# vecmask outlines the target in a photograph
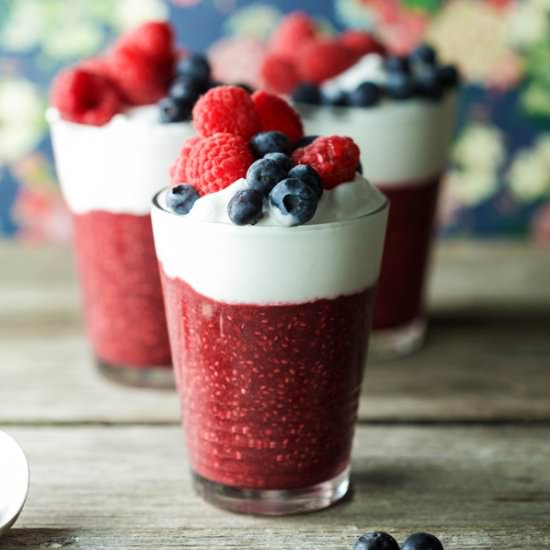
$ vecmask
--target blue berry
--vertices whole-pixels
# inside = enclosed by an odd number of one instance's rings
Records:
[[[356,168],[356,172],[360,174],[363,174],[363,167],[361,162],[359,162]]]
[[[194,105],[194,104],[203,90],[194,80],[187,77],[183,76],[176,79],[172,84],[169,91],[169,96],[179,101],[182,101]]]
[[[185,215],[191,210],[195,202],[200,197],[194,187],[188,184],[182,184],[170,188],[166,197],[166,204],[171,210],[177,214]]]
[[[419,94],[428,99],[437,100],[441,98],[443,94],[444,88],[438,76],[437,69],[431,66],[427,66],[418,71],[416,77],[416,87]]]
[[[250,147],[256,158],[260,158],[269,153],[277,152],[287,154],[291,152],[292,146],[287,136],[281,132],[275,131],[270,131],[268,132],[261,132],[252,137],[250,141]]]
[[[295,148],[301,148],[305,147],[309,145],[319,137],[319,135],[308,135],[303,137],[295,144]]]
[[[437,55],[436,51],[433,47],[426,43],[422,43],[412,52],[411,57],[412,60],[422,62],[431,65],[435,65],[437,61]]]
[[[437,72],[438,78],[441,83],[444,87],[453,87],[457,85],[460,81],[460,75],[457,69],[454,65],[444,65],[437,68]]]
[[[435,536],[428,533],[416,533],[409,536],[405,541],[402,546],[402,550],[444,550],[442,543]]]
[[[409,74],[401,72],[393,72],[388,75],[385,90],[388,96],[394,99],[402,100],[407,99],[413,96],[415,91],[414,83],[412,78]]]
[[[353,550],[399,550],[399,545],[393,537],[387,533],[380,531],[375,531],[366,533],[360,536],[354,544],[353,546]]]
[[[235,225],[254,225],[263,217],[263,195],[254,189],[245,189],[236,192],[229,202],[227,209],[229,218]]]
[[[408,73],[410,72],[410,63],[408,57],[400,56],[390,56],[385,59],[384,64],[385,69],[389,72]]]
[[[350,103],[355,106],[362,107],[370,107],[376,105],[380,101],[381,95],[381,90],[379,86],[372,82],[362,82],[350,95]]]
[[[312,188],[315,192],[318,198],[322,197],[323,192],[323,188],[320,177],[318,174],[311,166],[303,164],[299,164],[294,167],[290,170],[288,174],[289,178],[295,178],[299,179],[305,183]]]
[[[277,183],[287,177],[288,171],[283,164],[274,160],[266,158],[262,158],[254,162],[248,169],[246,176],[248,187],[255,190],[264,195],[267,195]]]
[[[288,156],[282,153],[273,152],[275,153],[268,153],[262,158],[272,160],[280,164],[286,172],[290,171],[293,165],[292,159]]]
[[[349,106],[350,100],[348,93],[343,90],[340,90],[335,93],[328,95],[323,93],[323,104],[330,106],[341,107]]]
[[[301,180],[296,178],[288,178],[278,183],[272,190],[270,194],[270,201],[273,206],[279,210],[286,219],[289,225],[292,226],[303,224],[310,220],[314,215],[318,204],[318,198],[315,192],[308,184]]]
[[[303,83],[296,87],[292,93],[292,99],[296,102],[318,105],[322,103],[322,94],[320,88],[316,84],[310,83]]]
[[[183,101],[176,100],[175,98],[169,96],[160,100],[158,104],[160,115],[160,123],[172,123],[185,121],[191,119],[192,109],[193,105]]]
[[[207,83],[210,79],[211,68],[207,58],[201,54],[192,54],[180,61],[177,68],[177,72],[179,75],[188,76],[194,79],[198,83]]]

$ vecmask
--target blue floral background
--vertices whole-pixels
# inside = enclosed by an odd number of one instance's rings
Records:
[[[191,50],[209,49],[219,78],[256,82],[259,65],[265,53],[265,40],[285,12],[306,7],[330,33],[352,26],[377,30],[394,51],[403,52],[425,37],[438,47],[443,58],[458,64],[466,80],[455,144],[440,211],[441,234],[446,236],[517,237],[550,245],[550,1],[539,0],[318,0],[314,2],[237,0],[0,0],[0,237],[37,241],[66,240],[70,235],[70,223],[56,181],[44,111],[50,81],[59,68],[105,48],[117,34],[150,18],[169,18],[175,26],[180,44]]]

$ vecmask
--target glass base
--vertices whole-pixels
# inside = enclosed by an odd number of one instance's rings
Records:
[[[175,389],[175,384],[173,372],[171,366],[138,367],[126,365],[115,365],[96,358],[96,360],[99,370],[106,378],[121,385],[146,388],[163,389]]]
[[[418,318],[409,324],[392,329],[377,330],[373,330],[370,337],[369,352],[369,359],[374,361],[379,360],[388,360],[395,359],[406,356],[413,353],[422,347],[426,334],[427,324],[425,318]]]
[[[232,512],[266,516],[277,516],[310,512],[319,510],[329,507],[344,497],[349,490],[349,481],[350,467],[348,466],[343,472],[334,478],[325,482],[305,488],[289,490],[263,490],[238,488],[216,483],[192,472],[193,484],[196,492],[206,501],[218,507]]]

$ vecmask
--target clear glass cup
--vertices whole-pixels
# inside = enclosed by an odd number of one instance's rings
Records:
[[[168,183],[168,171],[183,142],[193,131],[189,123],[163,125],[158,122],[158,111],[156,106],[135,109],[128,113],[115,116],[109,124],[100,127],[77,124],[63,120],[53,108],[47,114],[50,125],[58,176],[73,222],[73,242],[89,339],[100,371],[111,379],[125,384],[155,387],[173,387],[174,383],[158,267],[155,255],[150,216],[150,201],[155,192]]]
[[[352,136],[366,156],[363,168],[364,175],[387,196],[391,206],[388,221],[386,241],[374,314],[371,351],[374,358],[390,358],[411,353],[423,345],[426,329],[425,303],[424,296],[434,235],[434,224],[441,181],[445,171],[455,122],[456,93],[450,92],[440,101],[434,102],[418,99],[402,101],[383,101],[380,105],[370,108],[297,106],[303,117],[307,133],[318,135],[338,134]]]
[[[152,214],[155,244],[160,265],[176,381],[181,401],[181,413],[195,489],[205,500],[231,511],[255,514],[281,515],[325,508],[343,497],[349,488],[351,450],[367,350],[373,301],[381,260],[387,214],[387,201],[380,193],[378,206],[366,215],[348,221],[295,227],[243,226],[194,220],[173,214],[164,208],[164,193],[155,197]]]

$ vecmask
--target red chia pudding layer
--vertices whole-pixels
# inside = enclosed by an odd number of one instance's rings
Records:
[[[182,415],[191,465],[194,472],[209,480],[229,486],[254,489],[298,489],[324,482],[343,472],[349,466],[354,428],[368,343],[368,334],[374,291],[373,287],[351,295],[302,303],[264,305],[225,303],[206,297],[178,278],[171,278],[163,273],[162,277],[178,387],[182,405]]]
[[[93,349],[97,358],[114,366],[148,367],[163,366],[170,368],[171,360],[158,268],[155,255],[150,217],[146,215],[136,215],[98,211],[92,211],[85,214],[73,214],[74,245],[84,302],[84,311]]]
[[[439,176],[433,180],[402,185],[391,185],[377,184],[380,190],[388,197],[390,204],[385,244],[374,312],[373,329],[377,330],[397,328],[408,324],[423,315],[423,296],[433,237],[434,224],[440,181]]]

